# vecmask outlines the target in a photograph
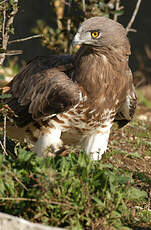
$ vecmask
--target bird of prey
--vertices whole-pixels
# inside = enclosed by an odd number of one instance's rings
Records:
[[[14,77],[8,86],[10,90],[6,91],[13,96],[5,101],[11,109],[16,114],[15,119],[17,126],[27,134],[34,145],[34,150],[38,155],[42,155],[46,150],[56,153],[62,149],[64,145],[78,145],[89,154],[93,160],[97,160],[101,159],[102,154],[106,151],[111,127],[114,121],[121,127],[128,123],[133,117],[136,106],[136,95],[133,83],[133,79],[131,71],[128,65],[128,61],[130,53],[130,45],[124,27],[119,23],[105,17],[92,17],[81,24],[73,40],[73,45],[80,45],[79,50],[73,55],[51,55],[48,57],[39,56],[30,61],[22,71]]]

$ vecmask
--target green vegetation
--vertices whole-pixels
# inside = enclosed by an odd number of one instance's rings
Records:
[[[67,156],[58,156],[55,158],[40,158],[30,151],[27,145],[23,145],[16,143],[9,139],[7,145],[7,156],[1,149],[0,162],[0,211],[19,216],[34,222],[38,222],[54,226],[66,227],[68,229],[83,229],[87,230],[92,229],[103,229],[108,230],[117,229],[121,230],[132,229],[137,229],[136,226],[147,227],[151,226],[150,194],[151,178],[150,174],[151,162],[149,162],[151,158],[151,143],[149,139],[151,132],[149,124],[140,122],[135,120],[129,125],[119,131],[114,128],[112,133],[108,151],[103,157],[102,161],[94,162],[82,152],[78,153],[78,150],[72,148]]]

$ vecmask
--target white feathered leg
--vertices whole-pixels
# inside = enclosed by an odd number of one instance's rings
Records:
[[[51,129],[51,132],[49,133],[45,133],[45,134],[40,136],[40,137],[36,143],[33,149],[33,151],[37,153],[38,156],[42,156],[44,152],[48,147],[52,148],[54,152],[58,150],[62,147],[63,144],[61,139],[60,138],[61,134],[61,130],[56,128],[57,129]]]
[[[106,151],[109,137],[110,131],[110,127],[111,129],[112,124],[111,124],[104,128],[101,128],[92,134],[91,136],[87,137],[83,144],[83,147],[86,152],[89,156],[90,153],[92,158],[94,160],[100,160],[102,156],[102,154]]]

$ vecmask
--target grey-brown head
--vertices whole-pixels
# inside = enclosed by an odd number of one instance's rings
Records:
[[[88,19],[81,24],[75,36],[73,41],[73,45],[82,44],[90,45],[91,46],[100,47],[104,46],[109,47],[120,47],[126,44],[128,44],[128,40],[126,35],[126,31],[122,25],[121,24],[110,19],[105,17],[93,17],[89,19]]]

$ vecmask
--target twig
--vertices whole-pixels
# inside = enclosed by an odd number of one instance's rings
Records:
[[[4,52],[0,54],[0,65],[2,65],[4,61],[6,56],[6,52],[5,52],[7,49],[9,37],[10,30],[10,26],[13,24],[14,18],[18,11],[17,5],[16,8],[14,8],[8,16],[7,18],[6,10],[6,6],[4,6],[3,14],[3,18],[2,33],[2,47],[1,47],[4,51]],[[18,4],[18,0],[16,0],[16,4]],[[5,1],[2,2],[5,3]]]
[[[3,144],[5,150],[6,148],[6,114],[4,117],[4,121],[3,134]]]
[[[2,42],[4,39],[5,35],[5,31],[6,17],[6,10],[4,8],[3,14],[3,18],[2,31]]]
[[[25,41],[30,40],[35,38],[39,38],[44,36],[42,35],[32,35],[34,36],[30,36],[25,38],[13,40],[8,42],[8,44],[11,44]]]
[[[130,28],[128,32],[137,32],[137,30],[135,29]]]
[[[6,19],[6,11],[4,8],[3,13],[3,17],[2,32],[2,49],[5,50],[5,41],[4,43],[5,39],[5,33]],[[1,53],[0,56],[0,65],[2,65],[5,59],[5,53]]]
[[[126,28],[126,32],[128,33],[131,29],[130,29],[135,19],[137,14],[142,0],[138,0],[134,11],[132,16]]]
[[[54,204],[68,207],[73,209],[77,209],[77,208],[73,206],[68,203],[65,203],[64,201],[64,203],[56,201],[46,200],[41,200],[41,202],[44,202],[48,204]]]
[[[1,6],[2,4],[8,1],[6,0],[5,0],[1,2],[0,3]]]
[[[16,197],[18,198],[10,197],[0,197],[0,200],[6,200],[19,201],[32,201],[36,202],[39,200],[35,199],[29,198],[24,198]]]
[[[71,23],[71,19],[70,14],[71,8],[72,0],[69,0],[68,11],[67,15],[68,13],[67,27],[67,50],[65,51],[69,52],[70,50],[70,37]]]
[[[3,151],[5,155],[8,155],[5,148],[4,147],[0,139],[0,144]]]
[[[147,208],[147,209],[144,208],[139,206],[135,206],[136,209],[145,210],[150,211],[151,213],[151,209]]]
[[[42,203],[53,204],[57,205],[64,206],[74,209],[78,209],[76,207],[72,206],[70,204],[54,201],[48,200],[50,201],[36,199],[32,198],[25,198],[15,197],[17,198],[13,197],[0,197],[0,200],[7,200],[12,201],[10,200],[15,201],[27,201],[38,202]]]
[[[85,0],[82,0],[82,4],[84,13],[86,14],[86,7]]]
[[[116,11],[120,9],[119,5],[120,7],[120,0],[116,0],[115,11],[116,9]],[[114,21],[117,21],[118,15],[116,14],[114,14]]]
[[[15,178],[16,181],[21,185],[22,185],[23,188],[27,191],[28,191],[27,187],[19,180],[13,172],[9,172],[10,175]],[[7,166],[3,165],[1,166],[6,170],[8,170]],[[1,144],[1,141],[0,143]],[[3,145],[1,145],[1,146],[2,146]]]
[[[24,52],[21,50],[7,50],[6,52],[0,53],[0,66],[1,64],[1,60],[3,56],[5,59],[5,56],[9,56],[18,55],[22,54]]]
[[[6,50],[8,51],[4,54],[7,56],[18,55],[23,53],[23,51],[21,50]]]

